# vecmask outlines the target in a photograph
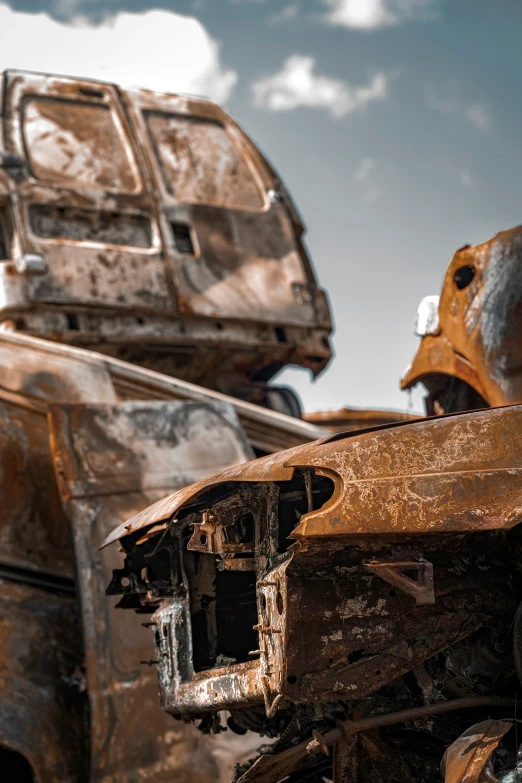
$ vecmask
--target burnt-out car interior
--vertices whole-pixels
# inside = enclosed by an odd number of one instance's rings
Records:
[[[162,707],[178,719],[196,722],[202,732],[257,732],[273,743],[235,773],[237,781],[348,781],[356,783],[435,783],[441,779],[440,763],[446,749],[473,723],[487,717],[510,718],[520,689],[521,585],[518,565],[521,543],[521,470],[516,434],[522,422],[522,409],[516,406],[369,429],[361,433],[343,434],[242,465],[163,499],[113,532],[105,544],[119,540],[124,556],[123,567],[115,570],[106,593],[121,596],[119,608],[140,612],[154,637],[155,657],[146,663],[157,667]],[[512,746],[506,745],[495,763],[511,769],[516,761]]]

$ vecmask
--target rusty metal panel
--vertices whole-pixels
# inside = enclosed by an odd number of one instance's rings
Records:
[[[104,364],[93,356],[82,356],[49,342],[7,333],[0,333],[0,464],[0,564],[70,577],[73,571],[66,521],[56,485],[49,445],[49,431],[46,417],[49,401],[79,401],[116,402],[116,397],[111,378]]]
[[[92,353],[75,351],[48,341],[14,333],[5,332],[0,334],[0,395],[16,400],[22,404],[38,406],[44,411],[49,401],[60,402],[89,401],[103,403],[116,402],[117,398],[111,377],[102,357]]]
[[[327,431],[312,424],[266,408],[141,367],[96,352],[33,337],[24,333],[0,331],[0,365],[3,369],[0,379],[0,387],[2,396],[44,409],[47,398],[59,401],[112,402],[116,401],[159,400],[226,403],[234,407],[244,430],[254,448],[270,453],[315,440],[326,435]]]
[[[82,666],[81,631],[72,581],[67,587],[55,584],[30,584],[17,582],[0,571],[0,746],[18,752],[28,760],[35,775],[35,783],[85,783],[85,749],[88,741],[85,722],[86,704],[85,681]]]
[[[338,477],[339,489],[323,509],[303,517],[299,526],[294,532],[295,537],[332,534],[342,535],[435,533],[474,529],[510,529],[521,520],[520,495],[522,476],[518,438],[522,427],[522,406],[513,407],[424,420],[378,430],[338,440],[334,438],[319,448],[324,453],[318,461],[313,456],[313,446],[303,447],[302,456],[293,454],[287,464],[316,467],[324,476]]]
[[[520,333],[520,320],[522,304],[522,227],[518,226],[508,231],[501,232],[486,242],[472,247],[467,245],[456,252],[446,272],[438,307],[438,326],[423,336],[415,358],[407,369],[401,382],[402,388],[409,388],[419,382],[425,383],[435,402],[435,412],[458,410],[444,392],[450,378],[456,378],[468,384],[477,394],[482,405],[498,406],[522,401],[522,357]],[[473,407],[480,407],[476,400]]]
[[[519,436],[522,426],[522,405],[404,423],[329,438],[262,458],[228,470],[164,498],[132,519],[112,532],[106,544],[137,530],[170,518],[192,499],[225,482],[250,482],[284,481],[292,478],[295,468],[312,468],[320,475],[332,480],[335,488],[328,502],[320,509],[303,515],[291,536],[298,539],[314,536],[339,536],[455,532],[471,529],[509,529],[517,524],[521,517],[519,502],[522,473],[519,450]]]
[[[312,325],[317,322],[316,288],[310,268],[286,202],[288,198],[284,190],[274,191],[274,182],[260,154],[229,116],[213,103],[192,98],[156,94],[141,89],[129,92],[129,104],[160,188],[164,213],[163,219],[180,291],[180,306],[184,311],[205,316],[239,318],[279,324]]]
[[[0,565],[38,571],[72,578],[73,571],[71,555],[67,533],[67,526],[56,485],[49,446],[49,435],[46,417],[39,412],[0,399]]]
[[[239,462],[249,457],[249,448],[231,407],[217,404],[149,403],[124,403],[119,405],[73,405],[51,406],[50,422],[55,468],[71,527],[75,556],[78,568],[91,722],[91,780],[137,781],[147,780],[188,782],[206,775],[209,781],[218,779],[217,763],[212,757],[212,750],[192,728],[174,723],[158,706],[156,673],[153,667],[140,665],[140,661],[153,659],[153,650],[148,631],[140,625],[148,616],[114,610],[114,600],[106,601],[103,585],[118,562],[118,554],[109,549],[99,554],[98,548],[116,520],[123,520],[164,492],[166,487],[180,486],[193,476],[204,475],[219,461]]]
[[[139,307],[152,310],[169,311],[175,308],[168,272],[163,259],[155,206],[146,168],[134,143],[130,127],[115,87],[109,84],[14,72],[6,74],[4,129],[5,149],[20,156],[26,167],[26,176],[13,180],[20,222],[21,240],[20,256],[34,254],[41,256],[48,273],[28,275],[28,299],[52,303],[109,306],[117,309]]]
[[[491,783],[498,783],[497,779],[493,776],[490,765],[490,760],[497,748],[503,737],[511,728],[513,724],[511,720],[488,720],[472,726],[447,749],[442,761],[441,768],[445,783],[480,783],[484,781]],[[513,778],[513,783],[517,782]]]

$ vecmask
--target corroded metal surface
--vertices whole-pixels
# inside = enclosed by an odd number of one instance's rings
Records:
[[[324,436],[327,432],[322,428],[278,412],[269,410],[245,401],[95,352],[14,332],[0,332],[0,394],[5,398],[17,401],[22,404],[45,412],[47,400],[66,401],[77,400],[103,402],[142,400],[163,400],[197,402],[214,402],[233,406],[252,447],[261,453],[269,453],[312,441]]]
[[[30,569],[72,579],[73,568],[67,533],[66,519],[61,506],[51,461],[48,427],[44,415],[21,407],[0,398],[0,452],[2,456],[0,463],[0,525],[1,565],[13,568]]]
[[[169,780],[192,781],[200,764],[209,763],[210,750],[190,728],[174,730],[167,715],[156,708],[157,688],[155,671],[142,663],[154,657],[149,631],[142,627],[144,616],[123,612],[120,621],[113,611],[115,602],[107,603],[102,588],[118,558],[110,549],[100,556],[97,548],[116,519],[122,518],[160,494],[169,486],[183,485],[193,476],[207,473],[211,465],[222,460],[226,463],[243,461],[248,455],[248,447],[232,409],[222,405],[159,402],[110,405],[52,405],[50,409],[51,440],[57,478],[71,528],[82,612],[87,691],[90,703],[90,734],[91,780],[104,780],[108,777],[115,781]]]
[[[491,757],[495,752],[504,735],[511,729],[513,722],[509,720],[488,720],[472,726],[453,743],[444,755],[441,767],[445,783],[481,783],[485,781],[492,783],[498,783],[498,779],[492,774]]]
[[[332,356],[329,341],[331,322],[325,294],[318,287],[302,239],[304,228],[283,185],[254,144],[222,109],[210,101],[140,90],[126,91],[107,83],[11,71],[1,74],[4,96],[2,122],[3,149],[18,165],[0,171],[0,286],[0,320],[26,332],[92,348],[212,388],[271,406],[266,383],[285,363],[299,364],[319,374]]]
[[[212,488],[232,482],[286,481],[292,479],[296,468],[311,468],[334,483],[334,490],[327,504],[320,509],[303,515],[292,534],[293,538],[333,535],[388,535],[463,531],[469,529],[508,529],[516,525],[520,517],[519,496],[522,473],[518,445],[518,433],[522,423],[522,408],[514,406],[489,412],[422,420],[401,426],[336,436],[263,458],[228,470],[161,500],[112,532],[105,544],[176,515],[188,503]]]
[[[435,783],[443,751],[470,720],[462,713],[486,707],[512,707],[514,702],[503,697],[518,687],[516,661],[506,647],[522,593],[517,563],[521,549],[522,475],[519,445],[522,426],[522,405],[396,424],[330,438],[250,462],[183,489],[124,522],[104,542],[121,542],[125,562],[114,570],[106,594],[123,596],[121,606],[150,613],[162,706],[175,716],[190,716],[204,732],[220,728],[219,711],[230,710],[232,730],[251,728],[278,739],[274,750],[238,770],[237,779],[275,783],[290,773],[324,775],[338,783],[386,782],[386,771],[409,783]],[[322,760],[319,753],[354,728],[381,731],[361,738],[351,756],[347,747]],[[451,711],[457,716],[439,725],[418,720]],[[410,744],[392,725],[409,722]],[[349,715],[363,720],[332,729]],[[313,733],[311,757],[301,740]],[[391,749],[393,743],[402,750],[398,759]],[[386,705],[397,710],[383,717]],[[158,562],[165,564],[159,578]]]
[[[496,406],[522,401],[522,359],[520,333],[520,322],[522,302],[522,227],[517,227],[500,233],[485,243],[472,247],[466,246],[456,253],[447,270],[438,307],[438,323],[422,339],[415,358],[406,371],[401,383],[402,388],[408,388],[422,381],[429,390],[428,412],[447,412],[487,406]]]
[[[2,458],[0,472],[0,573],[4,586],[0,632],[2,636],[2,703],[6,705],[0,716],[0,747],[10,747],[29,760],[40,780],[84,781],[92,740],[92,779],[97,780],[110,763],[121,779],[130,780],[138,774],[161,775],[160,758],[169,772],[191,781],[195,768],[200,779],[227,781],[235,761],[247,759],[239,743],[222,743],[216,738],[202,747],[200,735],[190,726],[176,725],[158,709],[155,671],[139,663],[154,656],[148,632],[120,611],[112,621],[111,608],[99,591],[119,556],[106,550],[104,577],[98,577],[94,558],[98,545],[117,519],[123,519],[174,487],[215,470],[216,465],[251,458],[254,446],[268,451],[315,436],[319,430],[312,425],[97,353],[17,333],[0,333],[0,406]],[[88,494],[64,515],[53,469],[46,415],[51,402],[104,403],[114,414],[110,417],[71,412],[69,435],[74,445],[63,465],[74,492]],[[185,450],[175,447],[188,434],[187,425],[168,414],[184,401],[192,401],[195,410],[221,410],[221,418],[188,427],[196,438]],[[137,403],[147,410],[149,441],[138,440],[124,421],[133,404],[118,400],[156,398],[157,404]],[[200,473],[187,472],[188,460],[200,454]],[[73,574],[78,571],[83,610],[79,613]],[[87,698],[92,700],[95,732],[89,731]],[[249,430],[249,443],[241,433],[234,410]],[[87,680],[80,627],[84,635],[89,664]],[[41,684],[41,697],[29,696],[34,682]],[[28,611],[22,610],[22,591],[28,590]],[[63,616],[64,595],[73,618]],[[74,552],[70,547],[70,528],[76,531]],[[66,661],[61,668],[51,662],[54,658]],[[71,694],[77,698],[74,707],[67,707]],[[64,708],[50,707],[65,699]],[[135,742],[134,726],[141,742]],[[138,731],[133,716],[141,721]]]
[[[0,748],[7,748],[18,753],[29,761],[38,783],[85,783],[85,746],[88,740],[85,731],[86,698],[84,674],[82,668],[81,630],[72,580],[68,583],[33,577],[33,585],[21,578],[21,573],[6,572],[0,568]],[[7,771],[3,770],[0,776],[10,783],[18,778],[3,778]]]

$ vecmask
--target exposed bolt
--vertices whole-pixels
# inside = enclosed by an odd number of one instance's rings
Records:
[[[317,744],[317,749],[321,749],[328,758],[330,754],[329,748],[326,742],[322,736],[317,730],[313,730],[312,735],[314,739],[307,747],[307,751],[315,740]]]

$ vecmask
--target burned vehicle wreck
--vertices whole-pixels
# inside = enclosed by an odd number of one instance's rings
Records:
[[[179,720],[196,722],[203,732],[254,731],[272,740],[251,763],[236,769],[236,781],[333,781],[347,783],[456,783],[497,779],[489,758],[510,727],[506,723],[473,772],[466,759],[468,778],[456,774],[458,747],[446,756],[445,779],[439,769],[444,753],[474,722],[512,717],[522,681],[522,586],[519,569],[522,534],[522,469],[519,446],[522,423],[522,406],[510,406],[378,427],[359,432],[339,434],[240,465],[185,488],[151,506],[113,530],[103,546],[119,541],[125,560],[114,572],[106,593],[121,596],[119,609],[139,612],[154,637],[155,657],[146,663],[157,667],[162,707]],[[511,739],[497,756],[494,769],[514,767],[517,747]]]
[[[139,661],[152,658],[152,641],[139,616],[127,612],[121,623],[103,592],[118,559],[117,551],[98,549],[114,526],[170,492],[234,464],[320,438],[327,431],[301,420],[298,400],[291,390],[269,382],[286,363],[298,364],[318,375],[331,358],[329,310],[325,294],[319,289],[303,240],[304,229],[286,189],[252,141],[218,105],[201,99],[122,88],[105,82],[10,70],[0,73],[0,780],[5,783],[164,783],[220,782],[242,752],[225,759],[213,737],[202,736],[190,725],[176,725],[158,708],[156,672]]]
[[[304,241],[304,226],[284,184],[254,143],[223,109],[211,101],[188,96],[156,93],[145,89],[125,90],[116,85],[92,80],[9,70],[0,75],[0,327],[88,349],[298,417],[299,403],[293,391],[267,383],[286,365],[295,364],[318,376],[331,359],[331,318],[326,296],[319,286]]]
[[[421,341],[414,359],[405,372],[401,382],[402,389],[409,389],[421,382],[427,388],[426,411],[430,415],[522,402],[521,314],[522,310],[522,226],[499,233],[489,240],[476,246],[466,245],[456,252],[446,272],[440,296],[425,296],[418,309],[415,330]]]

